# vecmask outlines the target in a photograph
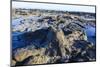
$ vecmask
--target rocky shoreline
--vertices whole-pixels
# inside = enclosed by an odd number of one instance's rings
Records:
[[[95,18],[94,14],[90,13],[82,14],[83,15],[76,13],[74,14],[70,12],[69,13],[63,12],[51,11],[46,12],[44,9],[44,11],[40,10],[33,10],[30,15],[27,9],[26,12],[21,12],[23,11],[21,8],[19,12],[13,11],[12,22],[12,66],[28,65],[43,64],[61,63],[81,62],[94,61],[96,60],[96,44],[95,39],[91,39],[96,37],[95,30],[96,25]],[[88,19],[87,17],[88,15]],[[90,40],[89,38],[90,36]],[[24,14],[26,15],[23,15]],[[93,41],[95,42],[92,42]]]

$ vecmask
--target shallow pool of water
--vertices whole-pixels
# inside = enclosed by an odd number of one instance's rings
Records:
[[[96,44],[96,28],[92,26],[88,25],[84,27],[87,27],[84,29],[86,33],[88,40],[89,41],[93,43],[95,46]]]

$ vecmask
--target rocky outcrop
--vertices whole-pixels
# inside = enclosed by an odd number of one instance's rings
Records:
[[[95,22],[92,21],[88,22],[90,21],[82,18],[85,16],[82,17],[80,12],[80,15],[77,15],[77,13],[73,14],[68,13],[68,14],[60,12],[57,13],[53,11],[54,12],[50,13],[46,12],[46,15],[44,10],[43,9],[41,14],[41,10],[40,9],[38,14],[35,10],[32,15],[29,15],[25,17],[20,15],[16,16],[12,17],[15,19],[12,22],[12,48],[13,46],[12,53],[12,66],[28,65],[43,64],[61,63],[78,62],[91,61],[95,61],[96,59],[96,47],[93,43],[89,41],[87,32],[91,33],[91,36],[95,37],[95,28],[91,28],[93,30],[90,30],[90,27],[89,28],[85,25],[91,25],[91,22],[92,22],[92,26],[95,26]],[[18,17],[19,16],[19,18],[15,18]]]
[[[34,32],[24,33],[19,36],[22,41],[26,43],[27,41],[27,45],[23,47],[17,48],[13,51],[13,57],[12,62],[13,64],[11,65],[22,65],[39,64],[56,63],[68,62],[81,61],[86,61],[87,60],[88,61],[96,59],[93,56],[95,51],[95,49],[94,49],[92,44],[89,42],[87,42],[84,36],[86,36],[80,31],[74,31],[67,35],[65,35],[62,29],[57,29],[50,27],[46,29],[41,29]],[[90,52],[91,54],[91,55],[89,54]],[[85,59],[83,58],[86,58],[86,60]],[[94,52],[92,52],[93,50]],[[41,40],[38,40],[39,39]]]
[[[96,57],[96,51],[95,53],[96,50],[95,45],[94,45],[91,43],[87,41],[81,40],[76,40],[72,47],[71,57],[69,62],[84,62],[91,61],[95,61]]]

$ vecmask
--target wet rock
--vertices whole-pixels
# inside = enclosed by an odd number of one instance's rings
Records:
[[[64,27],[65,31],[67,29],[71,29],[69,30],[74,31],[78,30],[76,31],[83,30],[82,27],[77,24],[72,22],[73,23],[70,23],[66,26]]]
[[[69,62],[75,62],[88,61],[95,61],[96,57],[95,53],[96,49],[95,51],[95,46],[93,46],[93,44],[87,41],[82,40],[80,41],[79,39],[77,42],[76,40],[72,47],[73,50],[72,51],[71,56],[73,57],[71,57]]]

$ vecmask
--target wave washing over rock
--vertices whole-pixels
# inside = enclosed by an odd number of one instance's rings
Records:
[[[95,61],[96,59],[96,43],[95,39],[96,39],[95,29],[96,25],[95,18],[95,14],[91,13],[84,13],[78,12],[80,13],[71,12],[55,11],[45,10],[33,9],[20,9],[17,11],[18,9],[13,9],[12,24],[12,66],[29,65],[44,64],[63,63],[82,62]]]

